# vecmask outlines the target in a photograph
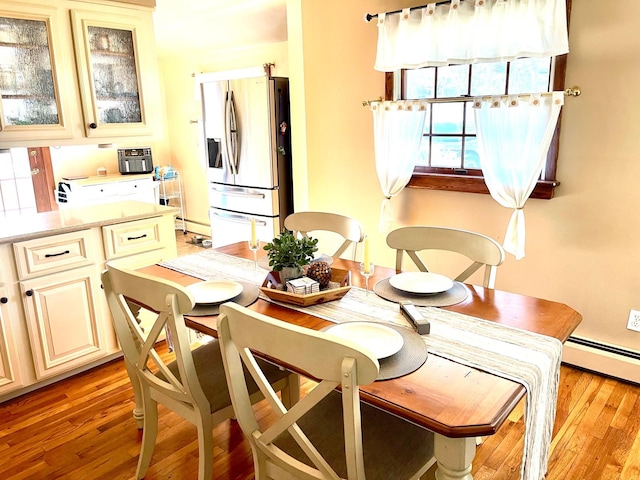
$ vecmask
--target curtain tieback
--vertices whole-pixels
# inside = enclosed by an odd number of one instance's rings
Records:
[[[525,208],[523,207],[516,207],[515,210],[522,210]]]

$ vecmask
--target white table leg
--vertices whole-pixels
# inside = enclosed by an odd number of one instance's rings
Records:
[[[475,437],[461,438],[449,438],[436,433],[434,443],[435,455],[437,463],[437,469],[435,473],[436,480],[474,480],[471,471],[471,466],[476,450],[476,441]]]

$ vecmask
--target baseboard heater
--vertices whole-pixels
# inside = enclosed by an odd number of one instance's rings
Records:
[[[570,342],[587,347],[608,352],[613,354],[640,361],[640,352],[638,352],[618,347],[610,345],[603,344],[595,341],[577,337],[570,336],[567,342]]]

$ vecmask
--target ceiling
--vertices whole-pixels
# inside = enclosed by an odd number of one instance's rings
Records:
[[[154,20],[158,53],[162,56],[196,48],[209,48],[219,50],[228,50],[264,44],[287,41],[286,0],[156,0],[156,8],[154,14]]]

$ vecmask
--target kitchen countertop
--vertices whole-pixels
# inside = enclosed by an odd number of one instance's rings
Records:
[[[170,214],[179,214],[179,208],[135,201],[119,202],[75,208],[67,208],[55,211],[39,213],[21,216],[0,218],[0,244],[9,243],[28,240],[45,236],[72,232],[107,225]]]

